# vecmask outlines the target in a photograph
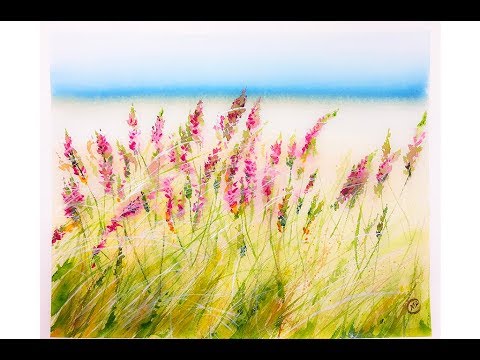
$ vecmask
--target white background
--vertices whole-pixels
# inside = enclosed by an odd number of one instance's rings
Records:
[[[40,334],[40,197],[41,192],[40,175],[40,23],[15,23],[1,22],[0,27],[0,243],[0,338],[38,338]],[[480,193],[479,189],[480,173],[479,128],[480,82],[480,46],[477,40],[480,35],[480,23],[461,23],[450,22],[441,24],[441,197],[441,277],[440,294],[441,338],[480,338],[480,283]]]

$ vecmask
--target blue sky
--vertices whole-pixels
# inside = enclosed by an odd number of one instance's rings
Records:
[[[300,29],[287,23],[280,28],[278,24],[247,27],[223,23],[205,27],[193,24],[166,26],[140,31],[130,26],[77,27],[52,31],[50,39],[51,76],[52,92],[54,96],[105,97],[113,96],[234,94],[244,87],[251,93],[287,95],[303,95],[369,97],[401,97],[420,98],[425,96],[428,85],[429,61],[429,34],[425,31],[337,31]]]

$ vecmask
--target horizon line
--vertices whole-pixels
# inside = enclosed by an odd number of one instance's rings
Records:
[[[59,98],[81,98],[85,99],[104,98],[143,97],[155,97],[159,96],[170,97],[237,96],[246,88],[247,95],[253,96],[264,96],[309,97],[318,96],[325,97],[372,98],[386,99],[391,98],[416,99],[422,99],[427,97],[427,87],[423,84],[410,84],[405,86],[385,86],[329,87],[325,86],[283,87],[250,87],[246,86],[242,87],[226,86],[219,87],[207,86],[177,87],[168,86],[160,87],[141,86],[101,88],[76,87],[64,86],[52,86],[51,93],[52,97]]]

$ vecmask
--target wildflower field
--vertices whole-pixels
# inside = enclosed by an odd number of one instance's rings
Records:
[[[213,129],[204,127],[204,103],[200,100],[185,120],[169,119],[161,109],[148,134],[140,133],[138,120],[134,105],[117,124],[128,132],[128,143],[122,143],[100,129],[89,139],[78,139],[66,129],[63,151],[58,153],[58,170],[63,178],[63,216],[55,220],[52,239],[51,337],[244,338],[330,338],[431,336],[429,284],[428,222],[422,227],[402,205],[421,157],[425,156],[427,113],[419,114],[416,128],[411,128],[411,141],[398,149],[391,149],[390,140],[396,135],[386,128],[384,141],[359,158],[347,157],[333,168],[318,167],[317,143],[322,141],[323,129],[338,119],[339,108],[312,120],[311,128],[302,137],[283,133],[273,142],[266,142],[262,135],[265,128],[261,115],[262,99],[250,103],[244,90],[217,120]],[[175,133],[164,133],[165,120],[179,125]],[[324,181],[325,173],[334,174],[335,182]],[[206,133],[215,134],[214,141],[205,141]]]

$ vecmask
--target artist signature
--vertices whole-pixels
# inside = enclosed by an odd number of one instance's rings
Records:
[[[406,305],[407,309],[407,311],[411,314],[416,314],[420,311],[421,307],[419,300],[415,298],[413,298],[408,301]]]

